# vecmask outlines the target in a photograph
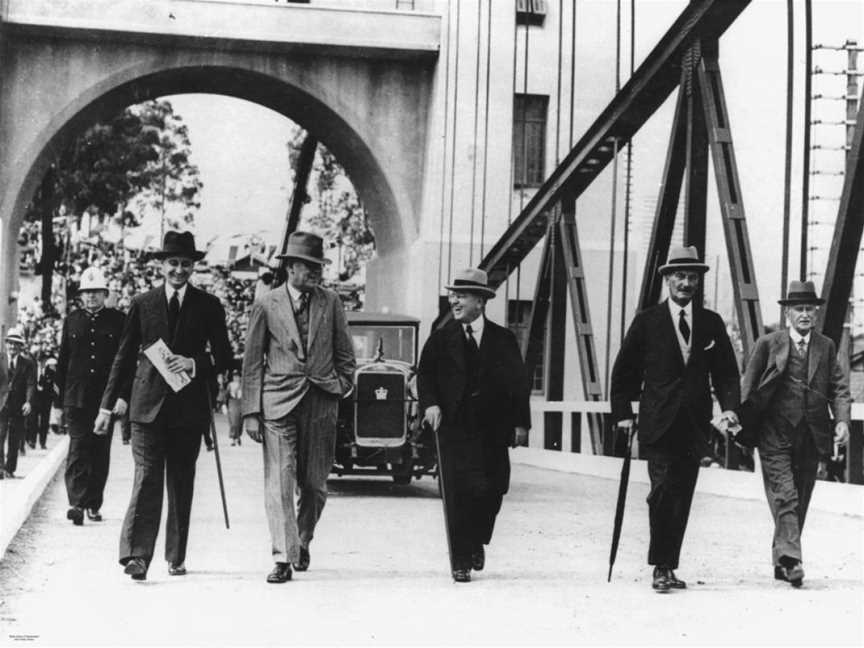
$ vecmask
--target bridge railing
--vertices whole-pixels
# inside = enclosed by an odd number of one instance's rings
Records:
[[[614,429],[611,418],[611,407],[609,401],[548,401],[537,398],[531,400],[532,428],[529,434],[529,447],[556,452],[573,452],[591,454],[592,448],[588,420],[588,415],[599,416],[602,420],[602,446],[600,454],[611,456],[623,456],[625,449],[623,434]],[[850,432],[843,471],[845,482],[864,485],[864,404],[856,403],[852,405]],[[752,458],[733,445],[727,450],[719,433],[712,446],[716,451],[718,462],[725,467],[737,467],[746,468],[753,465]],[[638,438],[633,438],[634,457],[639,457]],[[560,415],[560,422],[551,425],[549,415]],[[638,403],[633,403],[634,412],[638,413]]]

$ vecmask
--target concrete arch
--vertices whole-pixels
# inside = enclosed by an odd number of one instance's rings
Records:
[[[406,135],[400,139],[383,99],[393,96],[393,89],[402,87],[392,113],[404,115],[405,103],[426,106],[429,78],[398,64],[346,59],[324,62],[306,57],[269,57],[260,53],[214,52],[186,52],[170,55],[131,57],[124,50],[126,65],[102,63],[105,72],[67,89],[65,103],[41,109],[41,119],[26,120],[24,132],[10,131],[9,124],[22,124],[23,103],[20,91],[4,92],[3,102],[13,113],[2,126],[2,136],[12,140],[9,148],[2,152],[3,190],[0,213],[3,225],[3,266],[7,271],[0,279],[0,294],[10,295],[17,236],[27,205],[56,152],[62,151],[81,130],[129,105],[171,94],[208,93],[235,97],[265,106],[295,121],[324,143],[344,166],[369,213],[375,232],[380,256],[398,255],[417,237],[420,181],[425,133],[401,126]],[[12,58],[13,79],[21,79],[20,60]],[[417,92],[403,92],[409,77]],[[2,322],[9,322],[9,308],[4,302]],[[26,51],[18,56],[26,62]]]

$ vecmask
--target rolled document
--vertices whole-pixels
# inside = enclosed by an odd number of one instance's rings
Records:
[[[159,372],[168,385],[174,392],[178,392],[191,382],[191,379],[185,371],[179,373],[170,370],[167,365],[167,360],[173,353],[161,337],[143,351],[145,355]]]

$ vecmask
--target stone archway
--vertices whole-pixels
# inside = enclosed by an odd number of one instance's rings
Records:
[[[3,228],[0,286],[2,323],[9,323],[12,311],[8,298],[17,278],[16,240],[27,204],[56,152],[62,150],[81,130],[129,105],[170,94],[207,93],[231,96],[257,103],[282,114],[307,129],[336,155],[350,176],[375,228],[379,255],[375,272],[390,273],[386,259],[403,259],[405,248],[417,238],[425,143],[425,125],[432,70],[415,62],[280,55],[276,57],[257,52],[221,52],[177,51],[168,56],[145,46],[110,43],[95,49],[88,43],[65,42],[62,51],[24,41],[9,49],[1,73],[0,116],[0,173],[3,180],[0,212]],[[387,303],[402,302],[398,296],[386,295]],[[377,297],[370,293],[367,301],[373,308]],[[406,124],[405,114],[418,116]]]

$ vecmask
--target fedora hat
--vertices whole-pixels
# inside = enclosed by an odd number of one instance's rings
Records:
[[[171,257],[184,257],[196,261],[202,259],[206,253],[195,249],[195,242],[193,234],[190,232],[169,231],[164,234],[162,249],[151,253],[152,258],[159,259],[163,259]]]
[[[82,274],[78,290],[79,292],[90,291],[108,291],[108,285],[104,274],[98,269],[94,267],[89,267]]]
[[[709,270],[709,266],[699,260],[697,248],[692,246],[680,246],[671,248],[668,258],[667,263],[659,267],[658,272],[663,275],[679,270],[688,270],[704,273]]]
[[[486,272],[482,270],[474,268],[467,268],[456,273],[454,277],[451,285],[444,286],[448,291],[471,292],[482,294],[489,298],[494,298],[496,294],[495,289],[488,287],[488,277]]]
[[[814,283],[810,281],[798,281],[794,280],[790,282],[786,298],[778,300],[779,304],[784,306],[808,304],[816,305],[820,305],[824,303],[824,299],[822,299],[816,295],[815,290]]]
[[[319,236],[310,232],[295,231],[290,234],[285,250],[282,254],[276,256],[277,258],[284,259],[297,259],[323,265],[332,263],[330,260],[325,258],[323,252],[323,239]]]
[[[17,327],[13,327],[8,330],[4,340],[8,343],[14,343],[24,346],[26,342],[21,331]]]

